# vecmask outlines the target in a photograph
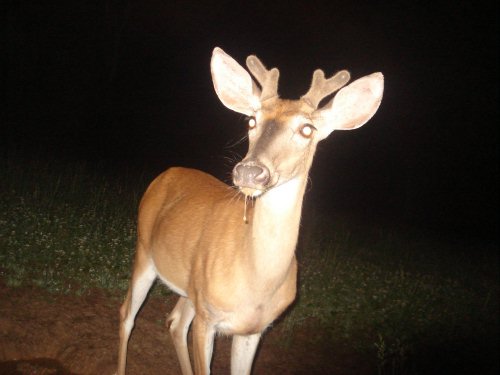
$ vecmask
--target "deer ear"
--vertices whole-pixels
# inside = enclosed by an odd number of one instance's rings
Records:
[[[384,76],[379,72],[358,79],[339,91],[331,101],[326,105],[313,113],[313,123],[318,130],[321,139],[325,138],[334,130],[348,130],[355,129],[363,125],[374,115],[378,108],[382,99],[384,84]]]
[[[260,101],[258,96],[254,95],[253,89],[254,85],[250,74],[233,59],[220,48],[216,47],[213,52],[211,63],[211,71],[214,87],[217,95],[222,103],[228,108],[234,111],[250,116],[254,114],[260,107]]]

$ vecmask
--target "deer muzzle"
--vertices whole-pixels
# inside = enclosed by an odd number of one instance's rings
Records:
[[[235,166],[233,170],[233,182],[245,195],[255,197],[263,193],[269,185],[271,179],[269,169],[261,163],[257,161],[242,161]]]

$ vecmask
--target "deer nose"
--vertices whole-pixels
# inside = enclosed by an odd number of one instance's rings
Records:
[[[269,183],[270,179],[270,173],[268,168],[258,162],[240,162],[234,167],[233,172],[233,183],[237,186],[242,187],[259,188],[263,188]]]

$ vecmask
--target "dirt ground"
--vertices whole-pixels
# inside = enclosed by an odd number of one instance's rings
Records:
[[[0,279],[0,374],[111,374],[115,371],[117,355],[120,296],[110,296],[98,290],[82,296],[55,295],[36,288],[8,288]],[[253,374],[369,374],[375,372],[363,360],[345,350],[318,343],[317,337],[319,332],[312,332],[305,329],[292,335],[289,347],[282,344],[284,335],[279,323],[265,334],[256,357]],[[172,341],[164,325],[165,317],[175,303],[175,298],[150,297],[138,315],[129,346],[127,374],[181,374]],[[217,336],[212,368],[212,374],[229,374],[230,338]]]

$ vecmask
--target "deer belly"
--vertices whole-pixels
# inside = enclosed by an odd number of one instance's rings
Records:
[[[217,332],[233,335],[234,334],[247,335],[261,332],[266,329],[273,319],[266,316],[263,306],[259,305],[260,306],[247,307],[233,311],[215,311],[210,308],[208,308],[215,322],[214,326]]]
[[[180,285],[180,283],[175,282],[172,278],[167,276],[163,270],[160,270],[157,266],[158,263],[154,262],[153,263],[157,276],[161,281],[164,284],[171,290],[176,293],[182,296],[187,297],[187,294],[185,290]]]
[[[187,297],[187,293],[186,288],[187,283],[186,278],[187,272],[185,271],[177,264],[171,259],[164,254],[153,253],[153,264],[157,275],[160,280],[170,289],[174,292],[182,296]]]
[[[159,273],[157,272],[158,277],[162,282],[164,284],[171,290],[176,293],[184,297],[187,297],[187,293],[182,289],[176,285],[172,282],[165,278]]]

